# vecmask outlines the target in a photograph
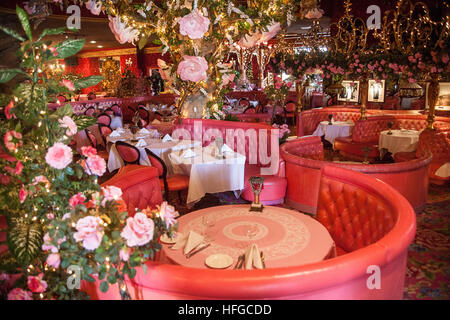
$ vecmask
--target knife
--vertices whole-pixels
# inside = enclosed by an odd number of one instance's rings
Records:
[[[262,251],[261,250],[260,255],[262,261],[263,269],[265,269],[266,268],[264,255]]]
[[[194,251],[191,252],[186,255],[187,260],[188,259],[197,253],[210,246],[210,243],[206,244],[205,244],[201,246]]]
[[[241,262],[244,258],[244,254],[243,254],[239,256],[236,264],[234,268],[234,269],[238,269],[241,263]]]

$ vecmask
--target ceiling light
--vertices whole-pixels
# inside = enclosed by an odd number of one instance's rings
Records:
[[[101,45],[96,46],[99,48],[100,48],[104,47]]]
[[[96,42],[97,41],[94,40],[90,41],[90,43],[95,44]]]

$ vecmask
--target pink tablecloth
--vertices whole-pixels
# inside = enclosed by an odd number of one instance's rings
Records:
[[[201,220],[203,215],[213,215],[216,219],[215,225],[206,230],[206,235],[212,238],[211,246],[188,259],[183,254],[183,250],[172,250],[164,243],[162,251],[162,259],[177,264],[194,268],[207,268],[205,261],[209,255],[219,253],[230,255],[233,259],[233,264],[228,268],[233,268],[238,258],[251,243],[256,243],[264,253],[267,268],[295,266],[321,261],[334,255],[334,242],[325,227],[316,220],[297,211],[277,207],[267,206],[262,213],[249,211],[250,205],[230,205],[204,209],[190,213],[179,218],[179,232],[185,233],[191,230],[201,233],[205,230]],[[258,232],[250,241],[245,234],[249,225],[258,225]]]

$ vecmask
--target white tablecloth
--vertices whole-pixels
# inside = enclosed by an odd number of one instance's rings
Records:
[[[110,126],[112,129],[122,128],[123,126],[123,122],[122,117],[116,116],[114,118],[113,116]]]
[[[436,169],[435,175],[446,178],[449,177],[450,177],[450,162],[448,162],[443,165],[437,170]]]
[[[321,121],[318,126],[312,135],[315,136],[324,136],[325,134],[325,139],[334,145],[334,140],[338,137],[346,137],[351,136],[354,125],[354,123],[352,122],[333,121],[330,126],[328,121]]]
[[[230,191],[241,191],[244,187],[244,172],[246,157],[235,152],[228,152],[224,153],[225,159],[216,159],[214,155],[215,146],[211,145],[204,148],[197,147],[194,151],[196,156],[191,158],[186,158],[182,157],[180,152],[173,152],[168,155],[175,173],[189,175],[190,179],[187,200],[187,204],[192,204],[198,201],[207,193],[216,193]]]
[[[416,150],[419,138],[419,131],[402,129],[400,130],[392,130],[392,135],[386,134],[390,131],[387,130],[380,133],[379,141],[378,145],[380,150],[387,149],[390,153],[394,154],[398,152],[412,152]]]

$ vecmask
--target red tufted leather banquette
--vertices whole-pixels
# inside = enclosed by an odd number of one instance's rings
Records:
[[[117,174],[109,180],[100,185],[103,187],[108,186],[115,186],[121,188],[123,194],[122,197],[127,206],[129,215],[134,215],[135,211],[135,208],[142,209],[149,207],[153,208],[162,203],[162,196],[159,178],[159,174],[157,168],[153,167],[137,165],[127,165],[120,168]]]
[[[264,188],[260,195],[261,202],[266,205],[271,205],[283,203],[286,190],[287,181],[284,175],[284,170],[279,170],[285,165],[279,159],[279,151],[278,136],[274,138],[273,145],[271,141],[271,125],[264,123],[240,122],[204,119],[183,119],[181,124],[177,124],[173,132],[173,138],[182,137],[185,139],[201,140],[204,147],[215,140],[214,136],[222,137],[225,143],[231,147],[234,151],[241,153],[245,152],[246,159],[245,174],[245,182],[244,189],[241,195],[244,200],[253,201],[254,196],[248,180],[249,176],[261,176],[260,168],[271,166],[271,163],[267,163],[268,159],[263,161],[261,157],[261,149],[264,154],[271,155],[273,150],[278,156],[273,166],[274,170],[273,174],[267,174],[263,175],[265,179]],[[267,142],[267,151],[263,146],[262,141]],[[233,134],[237,134],[241,139],[233,138]],[[184,136],[188,132],[188,137]]]
[[[139,267],[134,280],[126,280],[130,294],[136,299],[402,299],[406,266],[407,250],[415,235],[416,225],[415,215],[409,203],[394,189],[381,181],[354,171],[333,167],[323,167],[321,175],[319,213],[320,219],[334,236],[337,244],[349,252],[334,258],[315,263],[292,267],[256,270],[208,269],[195,269],[182,266],[148,262],[146,275]],[[92,283],[83,281],[82,288],[94,299],[121,299],[117,286],[111,286],[107,293],[102,293],[99,289],[99,281]],[[372,272],[370,266],[380,267],[380,289],[369,289],[367,285],[368,278]],[[336,197],[329,197],[329,192]]]
[[[315,136],[305,137],[283,144],[280,149],[280,155],[285,160],[287,182],[286,199],[286,203],[290,206],[302,211],[315,214],[318,202],[317,195],[317,191],[319,187],[321,168],[327,165],[331,165],[345,168],[371,175],[389,184],[401,193],[411,204],[418,213],[423,210],[425,204],[428,191],[428,184],[429,180],[428,175],[429,167],[432,159],[431,155],[423,155],[421,158],[402,163],[386,164],[351,164],[323,161],[323,146],[320,138]]]

